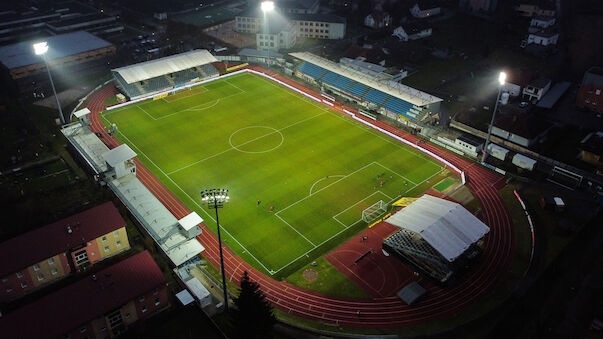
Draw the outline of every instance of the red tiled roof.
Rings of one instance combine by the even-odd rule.
[[[0,318],[0,333],[7,338],[54,338],[59,337],[74,329],[76,329],[94,319],[116,309],[128,302],[165,284],[166,279],[148,251],[143,251],[99,272],[93,276],[89,276],[60,290],[38,300]]]
[[[0,244],[0,257],[2,261],[0,268],[0,278],[13,273],[40,261],[68,250],[74,247],[125,226],[126,223],[112,203],[107,201],[106,203],[19,236],[11,239]],[[72,233],[68,233],[67,225],[71,229]]]

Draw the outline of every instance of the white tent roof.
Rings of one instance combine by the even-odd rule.
[[[489,232],[489,227],[482,222],[459,204],[443,199],[428,195],[423,196],[390,217],[386,221],[391,224],[418,234],[448,261],[453,261],[473,244]]]
[[[128,84],[184,70],[194,67],[203,65],[218,61],[208,50],[194,50],[188,52],[132,65],[111,70],[120,75]]]
[[[192,278],[184,283],[195,297],[201,302],[201,307],[206,306],[207,302],[211,302],[210,293],[200,281],[196,278]]]
[[[79,119],[80,118],[90,113],[91,113],[89,109],[88,108],[84,108],[84,109],[79,110],[75,112],[74,111],[74,116]]]
[[[176,296],[178,299],[182,304],[183,305],[187,305],[193,302],[195,300],[194,299],[190,293],[186,289],[177,293]]]
[[[179,220],[178,221],[182,228],[187,231],[203,222],[203,220],[197,213],[193,211],[188,215]]]
[[[374,78],[367,75],[361,75],[346,68],[334,62],[307,52],[296,52],[294,53],[288,53],[292,56],[301,60],[306,61],[343,76],[363,84],[381,91],[392,96],[409,102],[418,106],[422,106],[442,101],[442,99],[421,91],[402,84],[391,81],[386,83],[376,81]]]
[[[127,144],[123,144],[101,155],[105,160],[112,168],[119,163],[126,161],[133,158],[137,155]]]

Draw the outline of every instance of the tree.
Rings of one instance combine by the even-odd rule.
[[[239,296],[234,299],[235,308],[231,312],[233,321],[236,328],[238,337],[253,338],[266,337],[272,331],[272,327],[276,321],[271,304],[267,301],[265,296],[260,289],[260,285],[256,282],[251,281],[246,270],[241,279]]]

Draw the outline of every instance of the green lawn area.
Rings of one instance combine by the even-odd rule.
[[[381,200],[389,203],[401,195],[416,194],[430,178],[443,170],[442,166],[425,155],[358,123],[325,108],[308,99],[257,75],[243,74],[204,84],[205,91],[192,91],[189,96],[146,101],[102,113],[105,124],[116,123],[119,129],[117,137],[136,151],[140,160],[186,204],[201,215],[210,228],[215,229],[214,215],[201,206],[200,190],[211,188],[226,188],[230,190],[230,201],[220,213],[220,222],[226,244],[253,266],[278,278],[284,278],[367,226],[361,219],[361,210]]]
[[[323,258],[316,259],[316,267],[309,264],[298,271],[289,276],[286,280],[291,283],[306,289],[333,296],[361,299],[370,299],[370,296],[350,280],[326,260]],[[303,272],[307,269],[312,269],[318,273],[318,277],[314,280],[306,280],[303,276]]]

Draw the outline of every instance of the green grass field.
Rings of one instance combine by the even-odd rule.
[[[204,84],[195,90],[153,101],[147,101],[104,112],[102,116],[105,123],[116,123],[119,129],[115,136],[138,152],[138,158],[186,204],[204,218],[207,225],[215,231],[214,214],[201,206],[200,190],[211,188],[226,188],[230,190],[230,202],[219,213],[225,243],[253,266],[281,279],[367,226],[361,219],[362,210],[381,200],[389,202],[401,195],[415,195],[425,188],[426,181],[444,170],[441,165],[423,154],[272,82],[259,76],[246,73]]]

